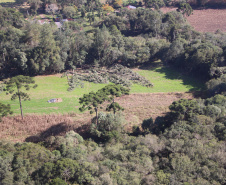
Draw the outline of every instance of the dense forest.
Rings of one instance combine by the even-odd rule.
[[[26,142],[22,143],[11,143],[7,141],[0,141],[0,184],[5,185],[34,185],[51,184],[49,185],[77,184],[110,185],[116,184],[123,185],[147,185],[152,184],[161,185],[165,184],[176,185],[221,185],[226,184],[226,115],[226,33],[219,30],[215,33],[200,33],[194,30],[188,23],[186,19],[192,12],[191,6],[185,1],[180,2],[168,0],[145,0],[144,2],[130,1],[123,2],[119,0],[111,1],[107,4],[103,4],[97,0],[77,1],[68,0],[62,1],[19,0],[15,2],[20,7],[26,1],[30,7],[25,11],[19,8],[11,8],[0,6],[0,80],[4,81],[0,86],[0,92],[4,90],[7,79],[20,75],[31,76],[52,74],[72,71],[77,68],[98,69],[113,69],[116,65],[129,67],[121,70],[131,73],[128,68],[149,66],[158,60],[165,66],[175,68],[183,74],[202,79],[206,84],[205,99],[200,98],[191,100],[182,99],[171,104],[168,113],[155,119],[150,118],[143,121],[140,126],[133,126],[131,133],[123,127],[125,119],[119,110],[123,108],[110,99],[115,113],[97,112],[96,101],[93,105],[96,115],[93,119],[91,124],[84,135],[80,135],[72,130],[61,136],[43,136],[41,142],[35,143]],[[124,86],[118,88],[122,90],[124,94],[128,94],[126,88],[129,82],[121,82],[117,74],[110,81]],[[80,98],[80,104],[84,103],[83,109],[89,104],[94,95],[91,93]],[[0,118],[11,112],[9,105],[0,104]],[[159,8],[171,5],[177,6],[177,11],[168,12],[164,14]],[[48,17],[46,23],[40,24],[38,17],[43,11]],[[69,90],[73,89],[79,79],[76,75],[69,82]],[[145,85],[151,86],[153,85],[140,77],[136,77]],[[98,84],[103,82],[102,77],[93,75]],[[203,7],[208,2],[199,0],[197,6]],[[137,9],[128,9],[126,5],[134,5]],[[106,100],[99,97],[96,100],[102,103]],[[103,89],[97,92],[106,93],[107,89]],[[121,96],[114,91],[113,96]],[[60,22],[59,28],[55,22]]]

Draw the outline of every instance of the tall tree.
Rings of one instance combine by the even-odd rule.
[[[30,9],[34,11],[35,15],[36,14],[38,9],[42,3],[42,1],[40,0],[28,0],[29,6],[30,4]]]
[[[185,16],[190,16],[192,14],[193,10],[191,6],[189,5],[191,4],[185,3],[179,3],[178,6],[177,11],[180,12]]]
[[[95,51],[96,57],[99,62],[100,65],[110,65],[112,61],[112,39],[110,34],[108,30],[105,25],[104,25],[102,29],[97,29],[94,37],[94,41],[93,46]]]
[[[19,75],[15,77],[12,77],[7,83],[6,81],[6,86],[5,90],[7,93],[8,94],[12,94],[11,100],[19,99],[20,108],[21,112],[21,116],[23,120],[23,113],[21,100],[25,100],[23,101],[30,100],[30,98],[28,94],[24,92],[22,92],[23,88],[28,91],[31,87],[36,89],[37,85],[33,79],[34,78],[32,78],[28,76]]]
[[[95,93],[93,92],[88,93],[90,94],[84,94],[83,97],[79,98],[79,103],[83,106],[78,109],[82,112],[88,109],[89,111],[90,109],[90,114],[92,114],[94,109],[96,116],[96,125],[98,125],[98,110],[102,108],[101,105],[107,98],[105,94],[100,91],[99,91]]]
[[[109,111],[113,110],[114,114],[117,112],[115,111],[124,110],[124,108],[120,106],[116,101],[115,103],[115,98],[117,97],[121,97],[123,95],[128,95],[129,93],[129,89],[126,88],[120,85],[113,84],[109,84],[111,85],[108,85],[98,91],[102,94],[104,94],[108,97],[108,101],[112,102],[107,106],[106,110]]]

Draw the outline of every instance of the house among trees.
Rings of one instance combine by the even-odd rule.
[[[131,10],[132,9],[136,9],[136,7],[131,5],[129,5],[128,4],[127,9]]]
[[[40,19],[42,20],[38,20],[37,22],[42,25],[50,22],[49,21],[48,19]]]

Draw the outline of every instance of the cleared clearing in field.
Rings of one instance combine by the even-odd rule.
[[[39,76],[35,77],[35,80],[38,85],[37,89],[32,89],[28,92],[30,95],[31,101],[22,101],[23,109],[25,115],[30,113],[47,114],[54,113],[58,114],[73,113],[79,113],[79,97],[91,91],[96,91],[101,88],[107,84],[97,84],[85,82],[84,88],[78,88],[71,92],[67,91],[68,86],[66,78],[61,78],[60,75],[52,75],[48,76]],[[131,88],[131,94],[136,93],[156,93],[187,92],[196,91],[201,89],[203,85],[202,83],[197,81],[190,77],[186,77],[182,76],[175,70],[163,67],[160,67],[153,70],[136,70],[137,73],[144,76],[148,79],[154,84],[153,88],[144,87],[140,85],[134,84]],[[20,113],[19,106],[19,102],[10,100],[11,95],[5,95],[4,92],[0,94],[1,103],[10,104],[12,108],[15,115]],[[57,103],[48,103],[47,101],[53,98],[62,98],[63,102]]]
[[[3,118],[0,128],[0,138],[15,141],[36,141],[40,139],[40,133],[42,138],[52,134],[60,135],[72,129],[80,133],[87,128],[90,123],[91,118],[96,115],[89,115],[89,110],[81,114],[78,109],[79,105],[78,98],[91,91],[96,91],[107,84],[97,84],[85,82],[85,88],[78,88],[71,92],[66,91],[68,87],[66,77],[61,79],[60,75],[40,76],[35,77],[36,82],[39,86],[35,89],[31,89],[28,93],[29,93],[32,101],[22,102],[25,118],[21,120],[18,101],[11,101],[9,94],[8,96],[3,93],[0,94],[1,103],[10,103],[16,116]],[[192,94],[185,92],[200,90],[203,86],[203,84],[192,78],[180,75],[177,71],[169,68],[159,67],[152,70],[147,70],[133,69],[138,73],[146,77],[154,84],[153,89],[134,84],[131,88],[131,93],[132,94],[115,99],[119,104],[125,108],[124,115],[125,115],[126,123],[125,127],[130,130],[132,126],[141,124],[143,120],[151,117],[154,119],[158,116],[164,115],[168,110],[169,105],[174,101],[184,98],[189,99],[193,98]],[[49,103],[46,101],[52,98],[62,98],[64,102],[58,103]]]

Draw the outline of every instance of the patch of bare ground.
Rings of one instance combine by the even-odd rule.
[[[222,31],[226,31],[226,20],[225,22],[226,14],[226,9],[203,9],[201,10],[193,10],[193,14],[188,17],[186,17],[189,23],[193,26],[195,30],[202,32],[216,32],[218,29]],[[176,8],[162,8],[161,10],[165,13],[167,12],[176,10]]]
[[[128,96],[124,96],[117,99],[120,101],[118,101],[121,106],[125,108],[124,112],[127,123],[127,127],[130,129],[133,125],[140,125],[144,119],[147,119],[151,117],[152,117],[154,121],[158,116],[162,116],[166,114],[169,110],[169,104],[170,106],[173,102],[183,98],[184,99],[192,99],[193,97],[192,93],[148,93],[144,94],[132,94]]]
[[[95,115],[90,115],[88,111],[82,114],[53,115],[26,115],[22,121],[21,116],[8,117],[4,117],[0,125],[0,139],[10,140],[16,142],[21,142],[25,141],[36,142],[41,141],[41,140],[50,136],[63,135],[70,130],[73,130],[81,134],[84,134],[88,128],[90,124],[90,120]],[[140,125],[143,120],[151,117],[154,119],[158,116],[162,116],[169,111],[168,106],[174,101],[178,100],[182,98],[188,99],[192,99],[193,97],[191,93],[149,93],[145,94],[133,94],[126,96],[115,98],[118,103],[125,108],[124,115],[127,123],[125,126],[129,131],[133,125]]]

